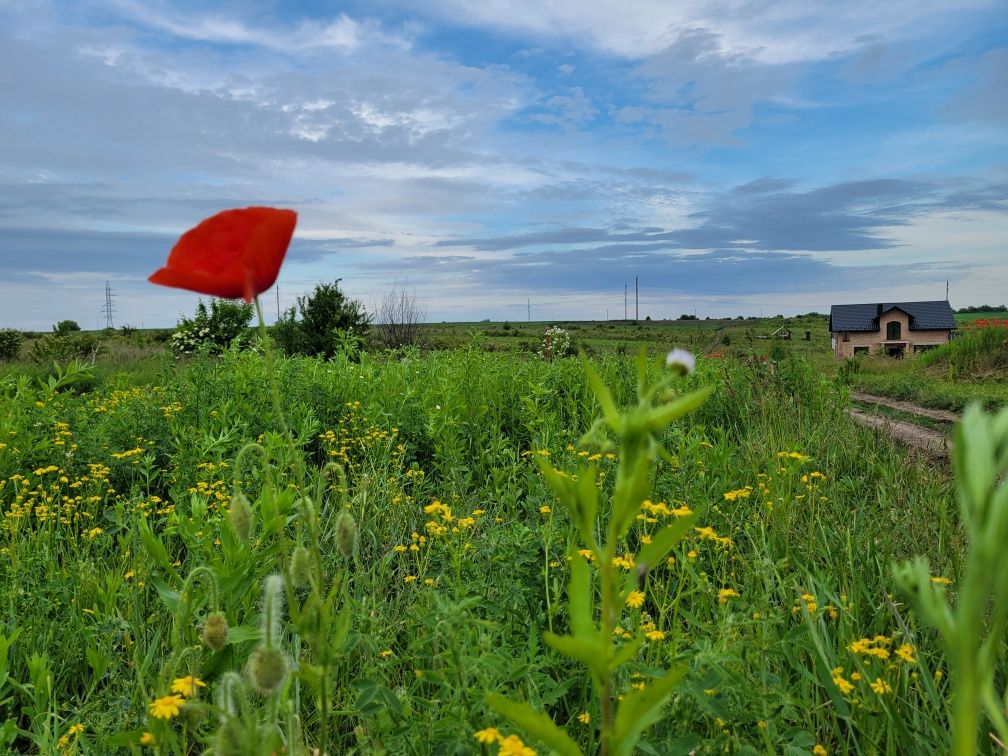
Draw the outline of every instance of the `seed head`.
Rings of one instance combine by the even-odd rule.
[[[231,525],[239,540],[245,541],[249,541],[252,535],[253,525],[253,515],[252,510],[247,498],[241,491],[237,491],[232,498],[229,514]]]
[[[305,546],[301,545],[296,547],[292,555],[289,570],[289,574],[291,581],[295,588],[299,588],[307,584],[311,575],[312,560],[310,551]]]
[[[356,551],[358,538],[358,527],[351,513],[345,509],[341,511],[336,520],[334,528],[334,537],[338,548],[345,558],[350,559]]]

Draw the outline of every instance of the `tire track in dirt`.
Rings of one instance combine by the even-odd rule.
[[[880,405],[903,412],[944,422],[955,423],[960,419],[958,414],[948,411],[923,407],[909,402],[898,400],[888,397],[875,395],[862,392],[851,392],[851,399],[857,402]]]
[[[877,415],[852,408],[847,411],[851,417],[857,422],[868,427],[885,431],[900,441],[931,456],[944,457],[949,455],[951,448],[951,441],[946,433],[929,429],[908,421],[898,420]]]

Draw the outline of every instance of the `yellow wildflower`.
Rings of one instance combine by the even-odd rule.
[[[589,724],[591,720],[590,714],[586,711],[578,715],[578,720],[583,724]]]
[[[933,576],[929,578],[931,582],[938,585],[948,585],[952,582],[949,578],[941,576]]]
[[[188,674],[187,676],[173,680],[171,687],[172,691],[181,695],[187,698],[195,696],[198,692],[198,688],[206,686],[205,682],[198,678]]]
[[[645,595],[642,591],[634,590],[628,596],[626,600],[627,605],[632,608],[639,609],[643,604]]]
[[[908,663],[916,663],[915,650],[913,646],[909,644],[903,644],[894,651],[896,655]]]
[[[173,718],[179,714],[179,708],[184,702],[181,696],[173,694],[159,698],[152,702],[149,706],[149,712],[154,718],[161,719],[169,719]]]
[[[503,740],[501,733],[496,727],[490,727],[479,731],[474,734],[475,739],[480,743],[485,744],[491,744]]]
[[[813,752],[814,756],[827,756],[827,751],[824,746],[820,744],[816,744],[814,748],[813,747]]]
[[[892,692],[892,687],[884,680],[879,676],[875,681],[871,683],[871,688],[876,694],[881,695]]]
[[[140,738],[139,743],[144,746],[149,746],[153,745],[155,741],[152,733],[148,732],[144,732]]]
[[[651,641],[659,641],[664,640],[665,636],[665,632],[658,630],[651,630],[645,633],[646,638]]]
[[[521,739],[515,735],[511,735],[499,742],[498,756],[536,756],[536,751],[525,745]]]
[[[724,588],[719,590],[718,595],[718,602],[725,605],[730,598],[740,597],[740,594],[732,588]]]

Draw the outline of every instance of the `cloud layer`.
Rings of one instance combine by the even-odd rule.
[[[747,3],[486,2],[434,1],[422,10],[390,0],[312,16],[296,6],[153,4],[106,0],[77,4],[39,0],[0,7],[0,325],[42,329],[65,317],[89,324],[101,309],[105,279],[118,291],[120,322],[169,325],[196,300],[183,292],[153,291],[145,281],[182,230],[223,207],[260,203],[297,208],[301,218],[280,282],[282,305],[318,282],[341,278],[348,292],[369,302],[394,279],[409,279],[434,319],[505,318],[532,296],[550,302],[542,317],[596,317],[635,275],[644,280],[656,315],[733,313],[779,302],[781,310],[825,309],[832,301],[931,296],[948,277],[963,304],[1008,290],[1003,244],[1008,193],[1005,79],[1008,27],[995,2],[911,5],[779,3],[758,8]]]

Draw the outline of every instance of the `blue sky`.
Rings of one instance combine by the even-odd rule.
[[[197,296],[147,284],[181,231],[221,209],[259,203],[295,208],[300,222],[278,285],[282,308],[318,283],[340,278],[345,290],[371,308],[395,281],[416,292],[431,320],[525,319],[529,300],[537,320],[622,317],[623,285],[641,281],[641,316],[801,313],[843,302],[942,298],[948,279],[953,306],[1008,300],[1008,12],[999,0],[756,3],[739,0],[484,0],[258,3],[9,0],[0,7],[0,325],[42,330],[67,317],[91,328],[100,323],[106,279],[116,295],[117,324],[168,326],[193,309]]]

